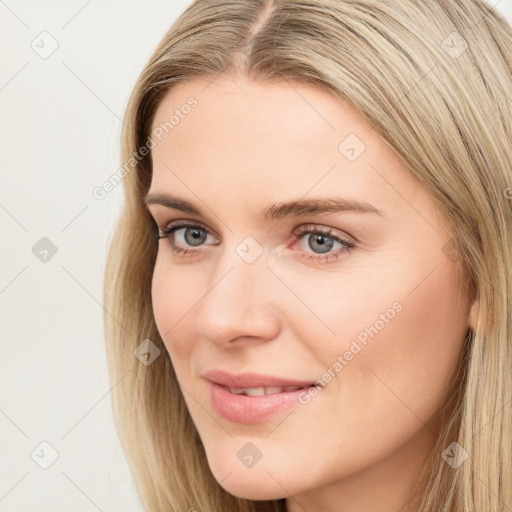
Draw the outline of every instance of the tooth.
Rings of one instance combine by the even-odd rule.
[[[270,386],[265,388],[265,393],[266,395],[270,395],[279,393],[283,391],[283,387],[277,386]]]
[[[265,388],[263,387],[259,387],[257,388],[246,388],[244,389],[245,393],[249,396],[260,396],[265,394]]]
[[[296,386],[288,386],[284,387],[284,389],[285,392],[295,391],[301,389],[300,387]]]
[[[255,396],[270,395],[277,394],[283,392],[291,392],[303,389],[303,387],[295,386],[287,386],[283,387],[279,386],[267,386],[269,387],[246,388],[229,388],[229,391],[234,394],[244,394],[248,396]]]

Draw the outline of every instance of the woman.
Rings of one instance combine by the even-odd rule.
[[[123,139],[126,203],[109,252],[105,285],[106,329],[117,427],[147,511],[407,511],[494,512],[512,509],[511,418],[512,388],[511,292],[512,158],[512,29],[502,17],[481,0],[408,1],[404,0],[196,0],[167,32],[137,81],[126,115]]]

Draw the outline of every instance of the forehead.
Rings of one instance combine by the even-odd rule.
[[[397,202],[397,191],[408,198],[422,192],[403,162],[355,107],[325,89],[288,82],[270,83],[255,82],[240,78],[217,77],[177,83],[167,94],[158,107],[153,123],[153,131],[160,129],[161,139],[153,149],[153,174],[152,189],[171,189],[191,195],[187,189],[199,190],[213,198],[233,201],[238,197],[249,201],[258,197],[267,201],[314,195],[339,194],[348,197],[371,200],[384,206],[408,206]]]
[[[184,142],[192,136],[201,137],[204,142],[215,143],[224,148],[234,141],[246,148],[265,148],[269,151],[285,147],[296,146],[296,151],[305,150],[312,146],[327,151],[337,148],[341,136],[350,129],[367,139],[378,139],[376,132],[371,133],[371,126],[348,101],[343,101],[325,89],[287,82],[266,83],[250,81],[244,78],[231,79],[220,77],[212,80],[202,79],[179,83],[170,90],[158,107],[152,127],[164,126],[175,113],[179,115],[180,109],[190,111],[179,116],[174,115],[173,126],[166,129],[175,143]],[[197,104],[192,110],[184,107],[193,97]]]

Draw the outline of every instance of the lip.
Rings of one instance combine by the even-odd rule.
[[[231,393],[228,388],[241,388],[278,386],[282,387],[295,386],[308,388],[315,383],[308,381],[301,381],[279,377],[274,377],[251,373],[233,375],[221,370],[212,370],[203,375],[208,381],[212,406],[222,417],[231,422],[249,424],[260,423],[299,403],[299,396],[306,390],[286,391],[270,395],[252,396]]]
[[[250,372],[234,375],[222,370],[210,370],[203,375],[204,378],[220,385],[235,388],[248,388],[261,387],[280,386],[282,387],[289,386],[308,387],[314,384],[315,381],[302,381],[273,376],[269,376]]]
[[[228,388],[216,383],[209,381],[210,389],[210,398],[214,408],[222,417],[231,422],[248,424],[261,423],[283,411],[299,403],[299,395],[306,391],[303,389],[295,391],[283,392],[271,395],[249,396],[231,393]]]

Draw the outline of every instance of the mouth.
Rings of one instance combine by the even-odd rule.
[[[312,387],[317,387],[313,384],[305,386],[292,386],[294,385],[283,386],[252,387],[242,388],[225,386],[218,384],[223,388],[228,391],[232,394],[237,395],[242,395],[254,397],[258,396],[269,395],[274,395],[282,393],[286,393],[295,392],[308,389]]]
[[[314,385],[302,387],[297,386],[244,388],[234,388],[210,382],[210,401],[215,411],[226,420],[233,423],[251,424],[262,423],[299,404],[302,394],[308,393],[308,389]]]
[[[212,382],[226,388],[235,394],[240,394],[244,393],[250,396],[259,396],[265,394],[273,394],[280,393],[284,391],[295,391],[299,389],[311,387],[316,382],[312,380],[308,381],[303,381],[291,378],[290,379],[279,376],[272,376],[248,372],[237,374],[231,374],[223,370],[210,370],[202,376]]]
[[[249,372],[238,374],[232,374],[226,371],[218,369],[209,371],[202,375],[208,382],[210,389],[210,399],[213,409],[221,416],[230,422],[247,424],[262,423],[292,407],[298,405],[303,394],[308,393],[310,389],[320,387],[315,381],[304,381],[278,376],[265,375]]]

